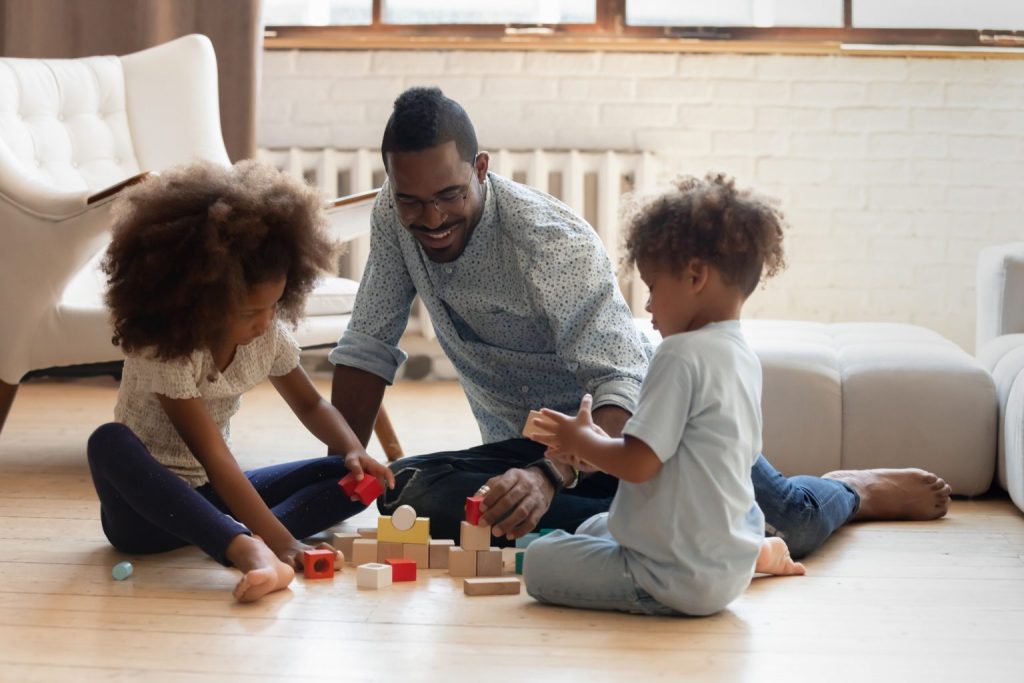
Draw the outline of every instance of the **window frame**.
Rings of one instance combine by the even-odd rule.
[[[381,20],[381,0],[373,0],[372,24],[359,26],[266,26],[264,46],[268,49],[410,49],[605,51],[683,52],[715,52],[961,56],[1024,58],[1024,31],[853,28],[852,23],[852,0],[843,0],[843,27],[829,28],[792,27],[666,27],[625,25],[625,0],[596,0],[596,22],[592,24],[407,24],[384,24]]]

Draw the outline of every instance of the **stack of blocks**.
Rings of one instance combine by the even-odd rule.
[[[454,577],[495,577],[502,575],[502,553],[500,548],[490,547],[491,525],[479,525],[482,496],[473,496],[466,499],[466,520],[460,524],[460,545],[449,548],[448,555],[448,566],[450,574]]]

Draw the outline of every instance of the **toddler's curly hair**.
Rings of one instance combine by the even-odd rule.
[[[128,353],[149,347],[157,359],[179,358],[215,342],[223,332],[226,316],[244,304],[249,287],[285,276],[288,280],[277,310],[277,317],[294,325],[302,315],[306,299],[321,272],[334,267],[338,247],[326,236],[321,200],[315,190],[273,168],[254,161],[244,161],[230,167],[199,161],[170,170],[129,189],[114,207],[113,238],[101,266],[108,277],[107,305],[112,315],[114,334],[112,341]]]
[[[747,190],[737,190],[734,179],[719,173],[708,173],[703,180],[688,175],[673,180],[674,188],[635,209],[627,230],[624,262],[627,267],[639,263],[668,268],[677,275],[691,259],[697,258],[718,269],[726,283],[740,289],[748,297],[762,280],[772,277],[786,267],[782,244],[785,221],[774,201]]]

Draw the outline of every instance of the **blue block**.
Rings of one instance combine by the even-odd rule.
[[[112,575],[115,580],[123,581],[133,574],[133,567],[131,563],[126,561],[124,561],[115,565],[112,570]]]

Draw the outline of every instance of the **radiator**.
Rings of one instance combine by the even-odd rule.
[[[621,259],[620,209],[623,195],[632,191],[643,192],[655,187],[659,170],[655,157],[649,152],[550,150],[535,149],[527,151],[501,150],[491,155],[490,169],[498,174],[526,184],[559,198],[587,220],[595,228],[617,270]],[[385,174],[379,150],[298,149],[259,149],[259,159],[319,187],[326,197],[337,197],[377,188],[384,182]],[[357,280],[361,278],[369,250],[369,237],[362,237],[352,242],[340,265],[342,275]],[[625,297],[635,315],[642,316],[647,292],[634,269],[619,274],[619,283]],[[417,302],[411,323],[429,338],[434,335],[424,308]]]

